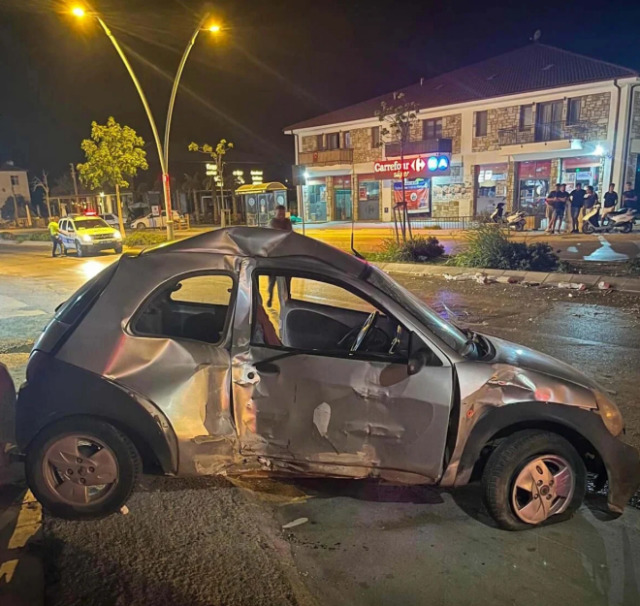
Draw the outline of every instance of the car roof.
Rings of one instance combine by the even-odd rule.
[[[254,227],[233,227],[213,230],[190,238],[183,239],[167,245],[162,245],[147,250],[142,254],[162,254],[174,252],[208,252],[238,256],[268,258],[301,257],[310,257],[321,261],[357,277],[361,275],[369,266],[367,262],[318,240],[291,231]]]

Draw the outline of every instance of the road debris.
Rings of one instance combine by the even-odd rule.
[[[120,513],[123,515],[128,515],[129,513],[129,508],[125,505],[123,505],[120,509]]]
[[[587,289],[587,285],[583,283],[573,282],[559,282],[557,285],[558,288],[565,289],[570,289],[574,290],[583,291]]]
[[[299,526],[308,522],[308,518],[304,517],[303,517],[292,521],[282,526],[282,529],[290,529]]]
[[[603,281],[602,281],[598,283],[597,287],[601,290],[608,290],[612,288],[611,284],[607,282]]]
[[[506,284],[515,284],[519,283],[519,279],[513,276],[500,276],[495,279],[496,282]]]

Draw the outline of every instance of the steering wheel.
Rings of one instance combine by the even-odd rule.
[[[374,327],[379,315],[379,311],[373,311],[367,318],[360,328],[357,327],[351,330],[342,338],[338,344],[339,346],[343,346],[349,342],[355,335],[357,335],[353,343],[349,349],[350,353],[356,352],[362,345]]]

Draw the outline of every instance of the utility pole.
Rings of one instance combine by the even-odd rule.
[[[73,163],[70,163],[71,176],[73,181],[75,196],[76,205],[79,206],[80,204],[78,190],[77,179],[76,174],[75,167]]]

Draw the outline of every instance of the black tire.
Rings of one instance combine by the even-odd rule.
[[[548,518],[542,525],[568,519],[581,505],[586,491],[587,475],[584,463],[574,447],[564,438],[554,433],[538,430],[526,430],[514,434],[505,439],[493,452],[489,458],[482,477],[483,493],[486,508],[499,527],[508,530],[524,530],[538,527],[518,519],[512,504],[511,496],[513,487],[519,473],[527,463],[541,455],[548,454],[562,457],[571,467],[575,480],[574,492],[570,502],[564,512]]]
[[[85,248],[81,245],[79,241],[76,241],[76,253],[78,257],[85,257],[87,256],[87,252]]]
[[[47,427],[36,437],[27,450],[25,467],[27,482],[31,490],[42,506],[55,516],[67,519],[84,520],[105,517],[118,511],[128,500],[134,489],[141,471],[141,459],[134,445],[124,434],[108,423],[93,417],[74,417],[57,422]],[[116,480],[111,491],[101,501],[80,505],[75,505],[63,501],[47,482],[44,476],[45,463],[43,459],[50,446],[55,442],[68,435],[80,435],[90,438],[96,438],[111,449],[116,458],[118,470]]]
[[[586,221],[584,221],[582,226],[582,230],[584,234],[590,234],[594,233],[595,230],[593,226],[590,222]]]
[[[120,244],[116,246],[115,247],[114,249],[116,254],[121,254],[123,251],[123,246],[124,245]]]
[[[142,230],[146,229],[146,225],[143,223],[139,223],[136,225],[136,229],[138,230]]]
[[[633,222],[632,224],[631,222],[626,224],[621,228],[622,233],[628,233],[632,232],[633,226]]]
[[[522,232],[524,229],[525,224],[522,222],[520,222],[515,225],[515,230],[518,232]]]

